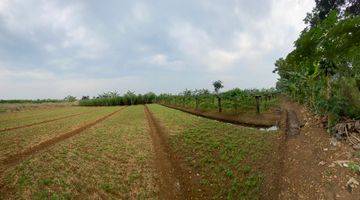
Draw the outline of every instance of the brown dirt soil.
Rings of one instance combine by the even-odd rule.
[[[259,166],[261,166],[261,171],[263,171],[265,176],[264,181],[261,187],[261,192],[260,199],[264,199],[269,200],[278,199],[279,194],[281,190],[281,180],[284,163],[285,156],[284,151],[285,153],[286,135],[284,131],[286,127],[287,112],[281,112],[281,119],[278,125],[279,125],[281,133],[271,141],[273,145],[272,151],[269,151],[269,153]]]
[[[249,127],[265,128],[273,126],[278,124],[281,116],[275,112],[271,113],[261,114],[252,116],[248,116],[244,114],[237,115],[233,114],[229,114],[214,112],[206,112],[198,110],[186,108],[170,105],[160,104],[162,105],[171,108],[175,109],[192,114],[203,117],[224,122],[241,125]]]
[[[20,126],[8,128],[2,129],[0,131],[1,132],[9,131],[18,129],[25,128],[33,126],[42,124],[56,121],[69,118],[72,117],[73,117],[85,114],[86,113],[90,113],[88,112],[82,112],[84,113],[80,113],[69,115],[62,117],[52,119],[43,121],[41,122],[34,123]],[[91,110],[90,112],[92,112]]]
[[[194,188],[198,188],[196,185],[196,181],[183,167],[180,156],[174,154],[171,150],[168,144],[167,134],[162,130],[164,130],[155,118],[151,112],[146,105],[144,109],[148,122],[150,128],[150,132],[154,147],[156,155],[155,165],[156,165],[159,171],[160,178],[159,183],[160,189],[160,193],[159,195],[160,199],[203,199],[204,195],[198,193],[194,193]]]
[[[6,158],[0,161],[0,176],[2,176],[3,171],[10,167],[11,167],[17,164],[26,158],[33,155],[38,153],[39,152],[64,140],[74,136],[89,128],[121,111],[124,108],[122,108],[102,117],[94,121],[70,131],[59,135],[59,136],[53,138],[42,142],[19,153],[17,153]],[[0,181],[0,188],[2,187],[1,180]]]
[[[299,130],[299,135],[288,135],[283,147],[282,148],[283,164],[280,168],[281,171],[279,183],[280,187],[278,199],[331,199],[343,199],[349,200],[353,199],[360,200],[360,187],[355,188],[352,192],[349,192],[346,185],[348,180],[353,177],[359,181],[360,176],[348,169],[333,163],[339,160],[357,160],[353,156],[354,151],[347,145],[340,142],[335,146],[330,143],[330,136],[311,113],[302,106],[283,98],[282,103],[282,107],[285,111],[295,113],[300,123],[303,127]]]

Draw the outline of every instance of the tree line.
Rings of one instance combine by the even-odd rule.
[[[287,94],[293,99],[301,103],[307,104],[316,113],[327,117],[329,131],[341,118],[347,118],[360,119],[360,15],[360,1],[356,0],[316,0],[316,5],[312,12],[307,14],[304,20],[308,25],[301,33],[300,37],[294,42],[295,49],[284,58],[277,59],[274,72],[279,74],[280,78],[277,83],[277,89]]]

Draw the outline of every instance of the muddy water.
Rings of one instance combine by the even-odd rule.
[[[280,128],[279,127],[275,125],[276,126],[272,126],[267,128],[259,128],[259,130],[268,132],[271,131],[276,131]]]

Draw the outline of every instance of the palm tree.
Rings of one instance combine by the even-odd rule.
[[[218,100],[218,111],[221,112],[222,112],[221,101],[221,99],[219,95],[219,90],[224,87],[222,83],[222,81],[218,80],[214,82],[213,83],[215,94]]]

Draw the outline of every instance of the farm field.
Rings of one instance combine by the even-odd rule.
[[[253,1],[249,0],[211,1],[87,1],[83,0],[69,1],[0,0],[0,200],[117,199],[210,200],[360,200],[360,0]]]
[[[145,106],[141,105],[124,107],[99,107],[91,108],[83,107],[57,108],[44,115],[41,110],[27,111],[15,117],[12,113],[1,114],[2,119],[6,119],[5,114],[10,116],[5,123],[12,124],[24,118],[32,123],[29,112],[34,112],[34,116],[40,116],[39,121],[78,113],[82,114],[59,120],[27,127],[6,131],[0,133],[0,199],[117,199],[169,199],[196,198],[218,199],[261,198],[260,194],[271,194],[274,188],[267,186],[273,179],[269,160],[272,156],[272,150],[277,148],[276,144],[279,133],[275,131],[267,132],[252,128],[247,128],[198,117],[159,105],[153,104]]]
[[[249,128],[220,122],[192,115],[176,110],[167,108],[163,106],[152,104],[149,108],[164,130],[171,150],[173,155],[181,165],[181,171],[186,176],[184,181],[192,185],[188,189],[191,194],[201,199],[258,199],[267,195],[271,195],[273,188],[264,185],[272,179],[270,170],[263,170],[271,168],[268,161],[276,163],[276,159],[269,159],[276,153],[279,131],[272,131],[266,132],[253,128]]]
[[[113,107],[109,107],[107,108],[99,108],[95,111],[94,109],[88,109],[88,112],[83,114],[70,117],[54,121],[33,126],[0,132],[0,138],[1,136],[0,145],[1,159],[8,157],[16,153],[18,153],[30,148],[42,142],[50,139],[63,133],[65,133],[79,127],[83,126],[88,123],[95,120],[100,117],[110,113],[118,109]],[[74,112],[78,113],[77,109],[75,108]]]
[[[96,110],[96,108],[92,109],[91,108],[77,107],[65,107],[61,108],[45,109],[40,109],[29,111],[23,111],[19,112],[7,113],[0,114],[0,131],[5,129],[32,124],[41,122],[49,120],[56,119],[63,117],[72,116],[72,115],[81,114],[86,112],[90,112],[92,110]]]

